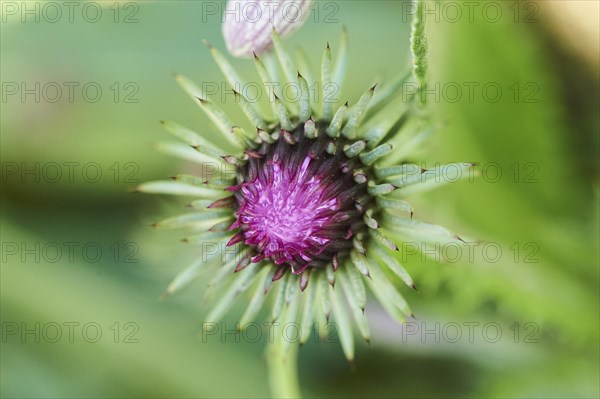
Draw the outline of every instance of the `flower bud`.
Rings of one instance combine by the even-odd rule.
[[[246,0],[229,0],[224,11],[222,28],[226,46],[231,54],[238,57],[251,57],[254,53],[259,54],[270,49],[272,45],[272,32],[274,28],[281,37],[286,37],[302,26],[308,17],[312,0],[288,0],[280,1]]]

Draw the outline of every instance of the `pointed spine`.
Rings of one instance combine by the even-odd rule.
[[[373,96],[375,89],[375,85],[369,89],[360,97],[359,101],[352,109],[349,114],[348,121],[344,126],[342,130],[342,135],[349,139],[355,139],[357,134],[356,132],[357,128],[365,114],[368,108],[369,103]]]
[[[320,296],[322,310],[325,316],[328,321],[331,311],[331,305],[330,296],[331,286],[330,286],[325,272],[319,272],[318,275],[318,285]]]
[[[277,98],[277,94],[274,84],[277,83],[271,76],[265,65],[259,57],[256,54],[254,55],[255,65],[258,73],[268,95],[268,99],[273,111],[274,116],[278,118],[278,110],[275,104],[275,99]]]
[[[262,276],[257,276],[256,280],[258,280],[255,291],[243,315],[240,320],[240,329],[242,330],[256,318],[265,301],[270,285],[274,271],[274,268],[264,268],[262,272]]]
[[[188,78],[182,75],[176,75],[175,78],[178,83],[190,97],[194,98],[200,107],[215,125],[224,135],[229,142],[236,148],[240,148],[240,143],[234,140],[230,133],[232,125],[225,113],[216,105],[206,99],[206,96],[203,91],[199,88]]]
[[[348,33],[346,28],[344,27],[342,31],[339,47],[338,53],[333,70],[333,82],[338,86],[336,87],[341,88],[343,84],[346,72],[347,67],[348,51]]]
[[[343,351],[348,361],[352,362],[354,357],[354,342],[352,324],[351,324],[339,290],[332,290],[331,293],[332,308],[335,320],[338,324],[338,332]]]
[[[273,27],[272,34],[272,38],[275,51],[280,64],[288,83],[294,84],[295,80],[295,72],[294,65],[291,58],[285,49],[281,41],[281,37]]]
[[[274,99],[274,109],[277,117],[280,123],[282,129],[289,131],[292,131],[294,128],[291,122],[287,111],[285,107],[279,97],[275,96]]]
[[[304,127],[304,134],[307,138],[312,139],[314,139],[318,137],[318,130],[317,130],[315,122],[310,118],[305,122]]]
[[[391,256],[385,251],[384,246],[380,245],[374,245],[374,252],[389,269],[395,274],[409,287],[416,290],[416,286],[411,276],[406,270],[395,258]]]
[[[236,103],[239,103],[242,110],[248,119],[252,124],[258,128],[263,130],[267,128],[266,124],[263,118],[261,117],[253,103],[249,102],[242,94],[234,90],[234,95]]]
[[[326,131],[326,132],[330,137],[335,138],[339,137],[342,124],[345,116],[348,109],[348,103],[346,102],[343,106],[339,107],[334,116]]]
[[[369,184],[368,191],[370,195],[375,196],[385,195],[390,193],[397,189],[394,185],[387,183],[383,183],[385,184],[374,185],[376,184]]]
[[[220,195],[222,196],[223,192],[221,191],[195,186],[174,181],[151,181],[140,184],[135,191],[144,193],[161,194],[177,195],[192,196],[208,198],[214,198]]]
[[[279,282],[279,285],[276,296],[275,301],[272,308],[271,317],[272,322],[276,321],[280,316],[285,302],[286,296],[286,288],[289,283],[290,277],[293,274],[289,273]]]
[[[169,132],[197,150],[206,154],[207,155],[217,158],[223,154],[224,150],[205,140],[202,136],[191,130],[183,126],[171,121],[160,121],[161,125]]]
[[[213,322],[218,322],[231,307],[236,297],[247,289],[254,276],[255,276],[259,269],[258,265],[253,265],[253,267],[248,267],[239,273],[237,277],[224,294],[221,296],[219,301],[212,307],[210,312],[206,317],[206,321]]]
[[[310,93],[308,83],[304,77],[298,71],[297,76],[297,81],[300,92],[299,105],[299,119],[300,123],[305,122],[309,119],[311,114]]]
[[[228,141],[237,148],[243,148],[244,144],[242,140],[232,134],[232,129],[234,126],[223,110],[211,101],[198,96],[197,101],[200,107],[223,134]]]
[[[393,150],[393,146],[389,143],[385,143],[368,152],[360,154],[360,158],[361,162],[365,165],[370,165],[377,161],[377,160],[391,152]]]
[[[332,80],[331,75],[331,52],[330,47],[328,42],[323,55],[321,66],[321,85],[322,105],[323,103],[322,112],[322,118],[326,120],[330,120],[333,114],[333,99],[328,95],[328,91],[332,88],[336,90],[335,84],[330,80]]]
[[[423,173],[425,170],[421,166],[414,164],[406,164],[402,165],[388,167],[381,167],[375,166],[374,170],[375,174],[378,178],[384,178],[391,177],[408,174],[409,175],[414,175]]]
[[[359,140],[352,144],[344,147],[344,151],[345,155],[349,158],[353,158],[359,155],[366,147],[366,142],[362,140]]]
[[[356,251],[352,251],[351,254],[351,259],[353,264],[359,272],[365,276],[370,277],[369,269],[367,265],[365,256],[360,254]]]
[[[384,197],[377,197],[376,200],[377,204],[382,208],[388,210],[395,209],[404,212],[409,213],[412,219],[413,212],[414,214],[414,209],[410,203],[406,201],[397,199],[393,199]]]
[[[352,265],[348,265],[341,271],[345,278],[347,278],[348,282],[352,288],[352,296],[357,306],[363,311],[365,310],[367,300],[366,291],[364,284],[362,275],[361,274],[356,267],[352,267]]]
[[[311,333],[314,320],[314,303],[317,290],[315,282],[307,286],[303,294],[303,306],[300,325],[301,329],[300,344],[306,343]],[[311,273],[312,276],[316,273]]]

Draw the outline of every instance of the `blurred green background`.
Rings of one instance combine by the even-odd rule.
[[[172,175],[191,166],[154,151],[153,143],[169,138],[157,121],[172,119],[210,136],[218,133],[175,83],[173,73],[184,73],[200,83],[224,81],[201,41],[207,39],[225,52],[218,15],[208,15],[201,1],[98,2],[74,8],[73,15],[60,1],[61,18],[43,2],[26,2],[33,14],[24,14],[25,2],[2,2],[1,36],[1,137],[2,181],[1,204],[1,397],[264,397],[269,395],[263,352],[265,338],[256,343],[230,335],[224,340],[200,337],[207,272],[193,286],[165,301],[157,300],[171,278],[197,255],[198,249],[177,241],[186,233],[154,231],[146,226],[182,208],[186,201],[128,193],[135,183]],[[455,232],[500,246],[501,256],[439,264],[413,256],[406,261],[420,292],[404,291],[417,316],[418,333],[409,336],[373,303],[366,309],[374,330],[371,346],[359,344],[356,362],[351,368],[337,343],[311,343],[300,349],[300,382],[305,397],[599,397],[598,113],[598,14],[596,2],[570,2],[574,12],[563,11],[564,2],[496,2],[493,11],[480,2],[470,16],[464,2],[450,2],[462,10],[461,18],[443,2],[430,2],[427,26],[430,42],[430,82],[434,88],[427,100],[439,130],[430,143],[425,162],[479,161],[483,177],[413,197],[417,218],[451,227]],[[343,96],[353,102],[373,82],[391,78],[409,65],[410,7],[401,1],[317,2],[306,25],[286,42],[292,48],[301,43],[316,68],[327,40],[334,51],[343,25],[351,34],[349,72]],[[247,60],[234,60],[244,76],[254,80],[254,65]],[[244,305],[243,299],[226,320],[232,328]],[[461,325],[462,339],[452,344],[453,333],[444,326]],[[484,333],[487,324],[498,326],[503,336],[495,343],[495,327]],[[486,85],[502,88],[501,95],[482,91]],[[472,343],[467,323],[476,323]],[[100,87],[103,95],[95,101],[95,88]],[[56,102],[56,85],[63,89]],[[97,4],[103,14],[96,20]]]

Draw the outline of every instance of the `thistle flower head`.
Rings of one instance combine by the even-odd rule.
[[[359,201],[369,201],[365,181],[356,182],[352,173],[353,160],[344,154],[341,146],[329,152],[327,146],[337,141],[328,140],[325,136],[315,139],[305,138],[303,125],[299,125],[294,132],[282,131],[287,138],[280,138],[274,144],[263,143],[240,169],[239,184],[232,188],[237,201],[236,220],[232,227],[241,230],[229,243],[243,241],[257,252],[251,262],[267,259],[278,265],[289,265],[293,273],[299,274],[309,267],[323,268],[336,256],[347,252],[352,246],[351,237],[364,230],[362,214],[366,208]]]
[[[327,45],[323,54],[318,97],[308,89],[314,80],[307,67],[298,72],[291,57],[285,50],[277,33],[273,31],[271,39],[285,80],[298,87],[299,101],[286,102],[278,91],[269,92],[271,113],[267,116],[241,93],[235,93],[236,100],[257,131],[249,132],[239,127],[189,79],[177,75],[177,81],[221,131],[233,152],[173,122],[164,122],[165,128],[188,144],[162,147],[168,152],[199,163],[217,162],[229,173],[210,176],[178,175],[171,180],[143,183],[138,190],[142,192],[196,196],[192,212],[157,223],[157,227],[191,227],[200,233],[185,240],[192,243],[218,240],[234,250],[224,252],[222,264],[209,285],[213,289],[221,285],[227,276],[234,275],[207,316],[207,321],[217,322],[240,295],[251,288],[253,293],[241,321],[242,327],[255,319],[267,301],[271,301],[271,320],[281,319],[301,323],[301,343],[308,339],[314,321],[328,318],[332,314],[337,324],[343,349],[349,360],[353,357],[352,319],[363,339],[369,341],[370,334],[364,311],[367,299],[366,286],[393,318],[402,321],[413,314],[391,277],[395,275],[411,288],[415,288],[413,281],[396,256],[399,242],[406,240],[460,242],[460,238],[444,228],[413,219],[413,207],[404,199],[405,195],[439,186],[450,180],[438,179],[445,171],[444,166],[428,170],[405,161],[430,133],[415,115],[420,109],[411,101],[401,101],[399,94],[403,83],[414,77],[408,72],[380,88],[371,87],[351,106],[336,99],[325,101],[328,84],[341,87],[345,71],[347,34],[343,33],[336,61],[332,60],[331,47]],[[193,280],[207,263],[202,259],[192,264],[174,279],[167,289],[168,295]],[[210,47],[212,55],[232,87],[240,80],[228,61],[217,49]],[[273,73],[255,56],[255,67],[267,90],[273,87]],[[473,164],[453,164],[452,170],[467,170]],[[307,65],[301,56],[298,63]]]
[[[254,54],[260,54],[272,47],[271,32],[274,28],[283,37],[288,36],[301,27],[309,16],[312,0],[259,1],[255,0],[228,0],[226,7],[222,28],[227,48],[232,55],[239,57],[250,57]]]

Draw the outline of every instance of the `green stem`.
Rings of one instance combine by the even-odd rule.
[[[282,345],[282,341],[276,341],[268,345],[266,352],[268,372],[269,372],[269,381],[271,392],[273,398],[301,398],[299,389],[297,359],[298,355],[298,344]]]

